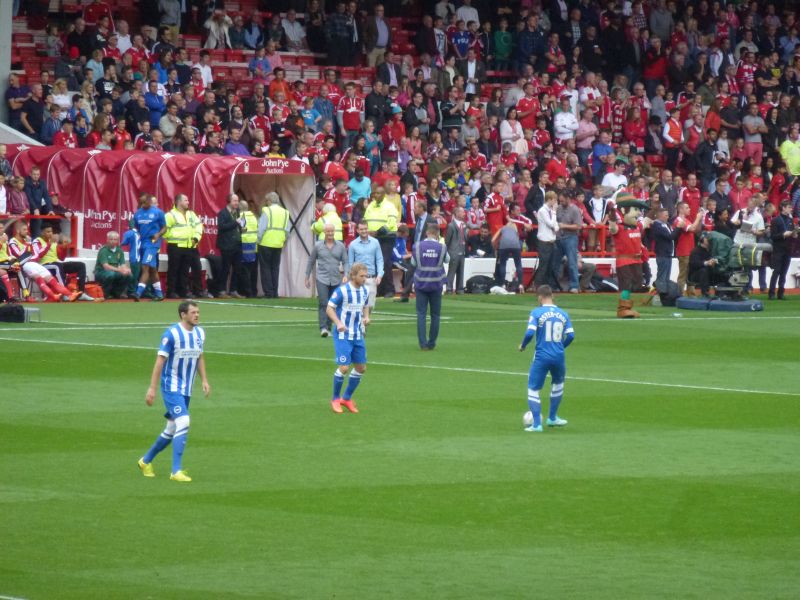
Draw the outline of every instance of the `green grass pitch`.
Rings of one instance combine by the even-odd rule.
[[[570,421],[566,430],[523,433],[527,372],[532,353],[516,351],[535,297],[446,297],[438,350],[423,354],[417,348],[413,306],[380,301],[366,340],[370,365],[356,397],[362,413],[335,415],[328,405],[334,363],[331,341],[318,338],[314,300],[202,303],[200,316],[207,330],[206,358],[213,396],[205,400],[196,385],[185,465],[195,482],[181,485],[168,480],[170,451],[156,458],[156,479],[143,479],[135,464],[163,427],[162,406],[145,407],[144,396],[161,331],[177,318],[175,304],[44,305],[42,324],[0,325],[0,596],[30,599],[182,598],[797,598],[800,588],[800,388],[798,384],[799,296],[771,304],[760,314],[673,313],[676,309],[647,307],[638,321],[616,320],[616,296],[559,296],[574,323],[577,339],[568,351],[568,375],[561,415]]]

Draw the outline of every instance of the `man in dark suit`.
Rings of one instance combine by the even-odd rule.
[[[661,206],[668,210],[670,220],[675,218],[676,212],[676,208],[678,201],[678,189],[674,184],[672,179],[673,175],[669,169],[663,169],[660,183],[656,186],[655,190],[659,195]]]
[[[465,78],[465,89],[467,100],[471,101],[473,97],[480,97],[481,87],[481,83],[486,81],[486,68],[484,63],[477,59],[476,51],[472,48],[467,51],[467,59],[459,63],[458,67],[460,74]]]
[[[445,237],[445,243],[450,260],[448,265],[447,280],[447,289],[449,293],[464,294],[464,272],[466,249],[466,226],[464,221],[465,213],[463,207],[456,207],[453,214],[453,218],[447,227]]]
[[[415,202],[414,209],[415,223],[412,240],[412,253],[418,243],[425,239],[425,232],[429,223],[438,226],[435,220],[431,218],[427,212],[427,203],[423,197]],[[413,282],[414,267],[411,264],[406,274],[406,283],[402,291],[401,298],[394,301],[398,302],[408,302]]]
[[[374,120],[375,126],[375,132],[379,133],[388,119],[391,117],[391,103],[386,92],[383,82],[376,79],[373,83],[373,90],[365,97],[365,118]]]
[[[538,182],[530,188],[524,202],[525,214],[528,218],[535,222],[537,212],[544,204],[544,199],[547,189],[550,184],[549,177],[549,173],[545,170],[540,170],[538,178]]]
[[[400,67],[395,62],[395,55],[391,50],[387,50],[384,55],[384,61],[377,67],[376,74],[376,78],[388,86],[395,86],[399,85],[401,77]]]
[[[218,232],[216,243],[221,255],[221,265],[219,289],[219,297],[229,297],[228,289],[233,291],[229,294],[237,299],[241,297],[237,290],[239,278],[241,274],[242,250],[241,225],[239,211],[239,197],[234,193],[230,193],[227,198],[228,202],[225,208],[220,211],[217,216]],[[228,283],[228,277],[231,273],[230,287]]]

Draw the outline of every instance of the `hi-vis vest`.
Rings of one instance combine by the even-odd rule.
[[[245,230],[241,232],[242,252],[242,262],[246,264],[256,263],[257,257],[257,241],[258,221],[255,215],[250,211],[244,211],[242,214],[245,220]]]
[[[262,208],[262,215],[267,215],[268,221],[268,225],[258,245],[273,248],[282,248],[286,241],[286,227],[288,223],[289,215],[288,211],[280,205],[271,205]]]
[[[250,211],[246,211],[241,214],[245,219],[245,229],[241,234],[241,238],[242,244],[256,244],[257,240],[258,221],[255,215]]]
[[[189,210],[184,214],[174,208],[164,215],[167,227],[164,236],[168,244],[173,244],[183,248],[193,248],[203,235],[203,225],[197,216],[193,211]]]
[[[426,239],[416,245],[414,249],[414,256],[416,264],[416,268],[414,274],[414,281],[415,287],[421,291],[441,291],[443,285],[446,280],[446,274],[443,265],[447,253],[444,245],[436,240]]]
[[[311,227],[312,231],[317,234],[319,240],[324,240],[324,226],[328,224],[334,224],[334,240],[343,241],[343,228],[342,221],[338,214],[334,211],[323,214]]]
[[[369,231],[374,232],[378,232],[382,227],[386,227],[389,233],[393,233],[397,231],[397,221],[398,217],[396,209],[392,203],[384,199],[381,203],[373,202],[368,205],[364,213],[363,220],[367,223]]]
[[[36,239],[35,243],[41,247],[46,248],[46,252],[38,259],[39,264],[46,265],[55,263],[59,261],[56,244],[51,242],[49,243],[40,237]]]
[[[11,262],[11,258],[8,252],[8,243],[4,243],[0,245],[0,263],[7,263]]]

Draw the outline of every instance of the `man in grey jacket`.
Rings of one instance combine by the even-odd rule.
[[[465,213],[463,207],[456,207],[453,214],[453,218],[448,225],[446,230],[445,241],[447,252],[450,258],[447,275],[447,289],[449,293],[453,293],[464,294],[464,274],[466,247],[466,225],[464,221]]]
[[[331,322],[326,313],[328,301],[336,288],[347,279],[343,274],[348,272],[347,261],[347,250],[342,242],[334,239],[335,227],[332,222],[323,226],[324,239],[317,241],[309,257],[306,270],[305,284],[307,288],[311,289],[311,274],[316,263],[316,284],[319,303],[319,324],[321,337],[328,337],[330,333]]]

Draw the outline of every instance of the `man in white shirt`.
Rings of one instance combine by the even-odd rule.
[[[471,6],[472,0],[463,0],[463,5],[457,9],[456,14],[458,20],[463,20],[465,24],[469,24],[472,20],[480,26],[480,21],[478,12],[475,8]]]
[[[200,51],[200,62],[193,65],[192,69],[196,68],[200,70],[203,83],[205,88],[208,89],[213,82],[213,78],[212,69],[210,65],[210,53],[206,50]]]
[[[293,9],[288,9],[286,16],[282,21],[282,27],[285,33],[286,41],[288,50],[292,52],[299,52],[307,49],[306,32],[302,24],[296,20],[296,11]]]
[[[537,236],[537,244],[538,262],[534,280],[534,288],[548,284],[555,279],[552,261],[555,246],[556,236],[559,227],[557,219],[557,193],[550,191],[545,194],[545,203],[537,212],[537,221],[538,225]]]
[[[115,22],[118,38],[118,44],[117,46],[121,54],[123,54],[132,47],[131,37],[129,34],[129,26],[126,20],[119,20]]]
[[[554,122],[554,129],[556,141],[561,144],[573,139],[579,126],[577,118],[571,108],[569,96],[562,96],[560,112],[555,115]]]
[[[625,162],[621,160],[616,160],[614,164],[614,171],[605,174],[602,180],[601,185],[605,187],[609,187],[615,190],[619,190],[621,188],[627,187],[628,183],[628,178],[623,173],[626,166]]]
[[[5,185],[6,179],[4,174],[0,173],[0,215],[4,215],[7,214],[7,190]]]

